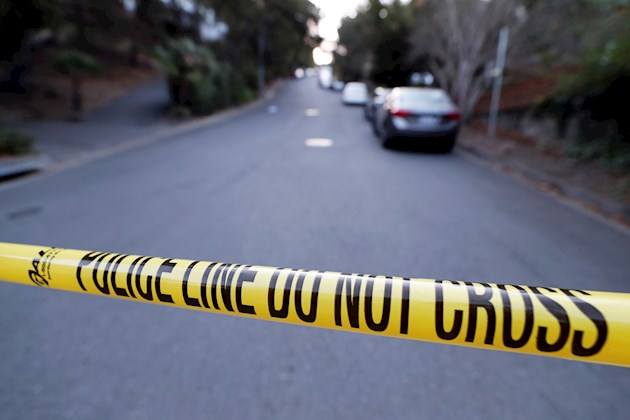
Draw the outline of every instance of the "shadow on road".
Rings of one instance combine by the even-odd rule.
[[[450,151],[445,151],[442,142],[435,140],[423,140],[419,141],[406,139],[391,139],[382,147],[385,149],[393,152],[422,154],[447,156],[451,155]]]

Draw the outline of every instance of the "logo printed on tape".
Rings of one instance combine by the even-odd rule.
[[[59,248],[50,248],[46,250],[40,250],[37,257],[32,260],[32,269],[28,271],[28,277],[34,284],[43,287],[48,287],[50,279],[50,264],[53,258],[63,250]]]

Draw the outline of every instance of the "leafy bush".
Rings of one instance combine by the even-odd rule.
[[[18,155],[31,153],[34,151],[33,144],[34,142],[33,137],[27,134],[11,130],[4,129],[0,129],[0,155]]]
[[[71,90],[72,94],[71,101],[71,105],[72,113],[71,118],[76,121],[80,121],[80,115],[83,109],[83,99],[81,83],[82,78],[89,74],[99,73],[102,69],[99,61],[89,54],[76,49],[71,48],[62,50],[57,54],[54,60],[54,66],[60,72],[70,76]]]
[[[155,55],[166,73],[168,81],[172,107],[188,107],[193,115],[207,115],[221,109],[239,104],[250,99],[240,73],[229,64],[218,62],[212,53],[207,47],[196,44],[186,37],[168,41],[165,46],[158,49]]]
[[[626,24],[630,16],[630,6],[620,7],[611,11],[614,15],[614,19],[608,23],[610,33],[584,55],[576,73],[562,83],[549,99],[553,103],[573,109],[587,110],[591,112],[595,121],[604,121],[608,119],[613,119],[619,123],[625,123],[623,106],[617,105],[624,102],[615,102],[616,99],[625,99],[630,92],[630,27]],[[628,134],[628,125],[620,127],[620,131]]]
[[[221,108],[219,99],[218,90],[214,79],[211,74],[206,74],[201,76],[198,80],[193,81],[192,85],[190,109],[194,115],[207,115]]]
[[[533,109],[534,115],[551,115],[556,119],[560,136],[568,139],[567,153],[575,157],[597,161],[608,167],[618,169],[630,169],[630,121],[627,117],[627,99],[630,94],[630,28],[626,23],[614,35],[589,51],[584,57],[580,66],[576,72],[561,83],[555,91]],[[630,7],[622,9],[625,16],[630,16]],[[571,130],[571,124],[576,121],[575,130]]]
[[[229,95],[232,105],[236,105],[254,100],[257,96],[257,92],[250,89],[244,76],[241,72],[237,71],[230,65],[228,65],[225,71],[228,73]]]
[[[578,139],[570,141],[565,149],[565,153],[569,156],[574,158],[593,161],[608,169],[626,171],[630,170],[630,144],[624,143],[612,137],[603,137],[596,140],[587,141]]]
[[[76,49],[64,49],[57,54],[54,61],[55,68],[62,73],[75,77],[80,77],[89,74],[99,73],[102,69],[99,61],[89,54]]]
[[[170,117],[177,118],[187,118],[192,116],[190,108],[182,106],[176,105],[170,107],[168,114]]]

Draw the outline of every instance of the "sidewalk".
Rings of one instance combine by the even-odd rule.
[[[0,158],[0,180],[18,175],[55,167],[58,168],[127,149],[151,142],[163,137],[180,133],[229,118],[267,102],[274,96],[281,83],[277,81],[268,86],[265,97],[237,107],[225,109],[209,116],[185,120],[175,120],[165,117],[169,99],[165,80],[160,78],[130,92],[107,105],[88,114],[79,123],[66,120],[48,121],[30,121],[14,124],[10,127],[31,134],[35,139],[35,147],[39,153],[31,156],[9,157]]]
[[[168,105],[168,95],[164,81],[160,79],[149,83],[115,100],[108,105],[85,116],[81,122],[74,122],[65,120],[53,121],[32,121],[15,124],[14,128],[28,133],[34,136],[36,149],[42,154],[48,157],[51,163],[58,163],[76,158],[88,152],[92,152],[107,147],[113,147],[123,143],[132,138],[149,135],[159,131],[172,124],[167,122],[163,117],[165,109]]]
[[[511,136],[506,130],[498,130],[496,139],[488,140],[483,126],[465,126],[460,134],[458,148],[462,151],[493,166],[495,169],[523,180],[541,191],[560,197],[576,206],[630,228],[630,174],[623,175],[612,173],[603,169],[596,164],[568,158],[558,150],[544,147],[533,139],[523,139]]]

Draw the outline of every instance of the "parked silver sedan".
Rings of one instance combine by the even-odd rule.
[[[446,92],[441,89],[433,88],[405,87],[394,88],[388,96],[383,106],[376,111],[375,124],[376,132],[386,148],[394,140],[401,140],[406,144],[418,144],[431,143],[444,152],[450,152],[455,144],[460,125],[460,113]]]

